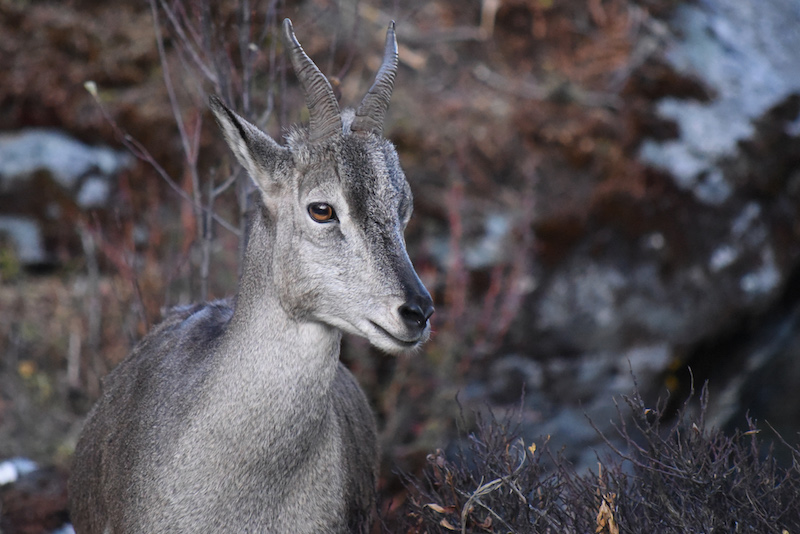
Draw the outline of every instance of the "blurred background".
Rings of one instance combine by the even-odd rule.
[[[344,107],[357,105],[379,67],[387,23],[396,20],[401,61],[384,134],[395,143],[415,197],[415,213],[406,235],[410,256],[436,303],[432,340],[418,353],[394,358],[380,353],[360,339],[346,337],[341,357],[363,384],[378,417],[383,454],[381,494],[400,503],[405,492],[396,472],[417,472],[433,450],[454,448],[478,412],[514,413],[528,442],[548,438],[579,469],[593,469],[606,444],[589,422],[613,439],[616,400],[638,388],[647,403],[666,400],[668,418],[696,387],[709,383],[707,422],[727,430],[768,422],[793,444],[800,426],[800,54],[800,0],[435,0],[423,2],[337,0],[135,0],[0,0],[0,460],[16,459],[0,468],[1,532],[51,532],[66,522],[64,481],[83,418],[100,392],[102,378],[170,306],[234,294],[250,180],[234,164],[205,105],[212,91],[277,139],[308,115],[277,36],[280,20],[290,16],[301,44],[331,81]],[[36,474],[11,485],[2,475],[14,469]]]

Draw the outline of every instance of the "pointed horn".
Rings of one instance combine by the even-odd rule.
[[[398,66],[398,50],[395,32],[395,24],[393,20],[389,25],[386,37],[383,61],[373,84],[357,109],[351,128],[352,131],[371,132],[380,135],[383,129],[384,118],[389,105],[395,77]]]
[[[329,82],[305,52],[299,43],[294,33],[291,21],[287,17],[283,23],[283,39],[295,72],[303,91],[310,116],[309,139],[312,142],[323,140],[335,135],[341,135],[342,129],[342,122],[339,106]]]

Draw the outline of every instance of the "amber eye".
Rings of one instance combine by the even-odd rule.
[[[315,221],[321,223],[336,221],[337,218],[333,207],[326,203],[313,203],[308,206],[308,212],[311,218]]]

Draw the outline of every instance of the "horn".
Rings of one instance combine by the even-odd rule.
[[[351,126],[351,131],[370,132],[380,135],[383,129],[384,118],[389,105],[395,77],[398,66],[398,50],[395,32],[395,24],[393,20],[389,25],[386,36],[383,62],[378,72],[374,83],[365,96],[358,108]]]
[[[339,105],[334,95],[331,85],[327,79],[304,51],[294,33],[291,21],[287,17],[283,23],[283,39],[293,66],[293,68],[302,88],[310,115],[309,138],[311,142],[321,141],[335,135],[341,135],[342,129],[342,123]]]

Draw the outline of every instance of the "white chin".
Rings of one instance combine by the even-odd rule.
[[[418,344],[411,345],[405,344],[401,345],[382,336],[375,335],[368,338],[371,344],[381,350],[390,354],[400,354],[414,349]]]
[[[399,354],[405,352],[413,351],[419,348],[429,337],[429,328],[426,329],[421,337],[415,340],[407,341],[394,336],[384,329],[380,328],[374,328],[367,337],[372,345],[390,354]]]
[[[430,333],[430,326],[427,327],[419,338],[410,340],[405,340],[400,335],[396,336],[387,329],[382,327],[373,321],[365,321],[357,326],[355,324],[332,317],[328,317],[325,322],[348,333],[357,335],[365,338],[374,346],[390,354],[398,354],[415,350],[419,348],[428,338]]]

